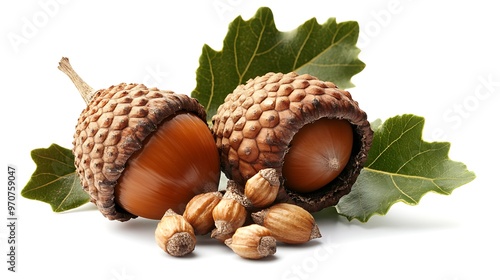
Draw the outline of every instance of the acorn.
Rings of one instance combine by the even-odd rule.
[[[312,214],[299,206],[287,203],[277,203],[268,208],[251,214],[253,221],[257,224],[269,229],[275,239],[281,242],[289,244],[300,244],[305,243],[313,239],[322,237],[318,226]]]
[[[164,213],[164,215],[159,222],[155,230],[155,240],[158,246],[164,251],[170,255],[178,257],[186,255],[190,253],[195,249],[196,243],[196,237],[192,226],[183,215],[175,213],[171,208]]]
[[[239,193],[232,190],[232,186],[226,189],[222,198],[213,209],[212,212],[215,228],[211,233],[211,237],[223,241],[231,236],[239,228],[244,225],[248,217],[248,212]]]
[[[213,137],[206,121],[206,113],[203,107],[197,100],[186,95],[132,83],[121,83],[108,88],[95,91],[79,77],[72,68],[67,58],[62,58],[58,68],[69,76],[81,94],[87,105],[79,117],[74,136],[73,146],[74,162],[83,189],[90,195],[90,199],[105,217],[111,220],[125,221],[139,216],[145,218],[159,220],[168,209],[182,213],[190,199],[201,193],[217,191],[220,174],[219,156]]]
[[[268,229],[260,225],[255,224],[251,224],[237,229],[232,237],[225,240],[224,243],[236,253],[243,258],[250,259],[260,259],[276,254],[276,239],[272,236],[272,232]]]
[[[247,81],[228,94],[212,119],[212,129],[220,155],[222,170],[228,178],[235,181],[240,188],[244,190],[245,182],[262,169],[275,168],[280,176],[280,189],[275,203],[282,202],[295,204],[311,212],[318,211],[326,207],[336,205],[341,197],[350,192],[351,187],[360,173],[372,142],[373,134],[366,114],[348,92],[340,89],[332,82],[322,81],[315,77],[307,74],[299,75],[295,73],[271,73]]]
[[[222,192],[216,191],[218,192],[210,192],[199,194],[192,198],[188,203],[183,214],[183,216],[187,221],[193,227],[195,235],[204,235],[212,231],[215,227],[215,222],[212,214],[213,210],[219,203],[223,196]]]

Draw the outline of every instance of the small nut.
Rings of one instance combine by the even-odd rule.
[[[275,168],[268,168],[262,169],[246,181],[244,193],[247,199],[249,200],[253,207],[260,208],[268,207],[273,203],[277,196],[279,189],[280,183],[278,174]]]
[[[222,198],[222,193],[217,191],[215,192],[211,192],[199,194],[195,196],[190,200],[186,206],[183,216],[189,223],[193,227],[195,235],[204,235],[210,232],[215,226],[213,217],[212,213],[215,206],[219,203]]]
[[[262,226],[255,224],[250,225],[238,228],[232,237],[225,240],[225,244],[232,249],[235,253],[244,258],[251,259],[260,259],[275,254],[276,250],[276,239],[271,234],[270,230]]]
[[[227,189],[223,197],[213,210],[212,215],[214,220],[215,228],[211,233],[211,237],[223,241],[228,238],[231,237],[234,232],[245,223],[247,216],[247,211],[241,202],[241,197],[230,189]]]
[[[306,210],[293,204],[283,203],[278,203],[266,209],[256,212],[251,215],[254,222],[267,228],[272,232],[272,234],[278,241],[289,244],[299,244],[304,243],[312,239],[321,237],[318,227],[312,215]]]
[[[174,212],[173,210],[169,209],[165,213],[161,220],[159,222],[155,231],[155,239],[157,243],[164,251],[173,256],[183,256],[194,251],[196,240],[193,227],[188,223],[184,217]]]

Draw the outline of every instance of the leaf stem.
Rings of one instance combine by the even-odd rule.
[[[74,70],[71,65],[68,58],[66,57],[62,57],[59,63],[58,69],[60,70],[68,76],[76,87],[80,93],[87,105],[89,104],[95,92],[93,88],[88,85]]]

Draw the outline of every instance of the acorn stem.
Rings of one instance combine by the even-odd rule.
[[[62,57],[59,63],[58,69],[60,70],[68,76],[76,87],[80,93],[87,105],[89,104],[95,92],[93,88],[88,85],[74,70],[71,65],[68,58],[66,57]]]

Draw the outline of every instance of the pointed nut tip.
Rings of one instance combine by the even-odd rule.
[[[322,236],[320,232],[319,228],[317,224],[314,224],[314,225],[311,232],[310,239],[310,240],[318,238],[321,238]]]

